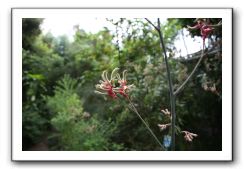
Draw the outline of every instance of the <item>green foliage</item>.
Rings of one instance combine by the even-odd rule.
[[[22,36],[23,34],[22,40],[23,48],[26,50],[32,50],[33,48],[32,44],[35,40],[37,36],[41,33],[40,26],[41,22],[42,24],[43,19],[27,18],[23,18],[22,21]]]
[[[104,126],[105,128],[111,125],[109,123],[105,124],[106,123],[100,124],[96,117],[90,118],[91,114],[83,111],[82,103],[79,97],[76,93],[76,89],[77,81],[73,79],[69,76],[65,74],[64,78],[59,81],[58,82],[54,92],[54,97],[47,97],[47,105],[49,109],[53,112],[51,123],[55,130],[50,138],[51,141],[55,140],[59,143],[52,147],[55,150],[68,150],[72,151],[83,150],[108,150],[111,148],[109,142],[109,132],[111,129],[104,130]],[[119,150],[123,147],[119,144],[111,144]]]
[[[94,93],[95,86],[101,78],[102,71],[106,70],[110,71],[116,67],[120,67],[120,71],[127,69],[128,73],[127,82],[136,86],[130,95],[133,102],[142,116],[159,139],[163,141],[164,135],[168,135],[168,130],[161,132],[156,124],[166,123],[169,119],[159,111],[170,107],[167,76],[164,62],[157,32],[143,19],[134,19],[130,20],[123,18],[107,20],[117,28],[117,32],[111,32],[106,28],[94,34],[88,33],[78,27],[72,43],[66,36],[54,37],[50,34],[43,35],[40,30],[41,19],[23,19],[23,49],[22,53],[23,65],[22,81],[23,89],[23,138],[24,150],[31,148],[34,144],[47,139],[49,150],[142,150],[160,150],[155,141],[136,115],[129,109],[127,101],[115,100]],[[221,96],[221,54],[217,53],[206,56],[199,69],[183,91],[176,100],[177,126],[177,141],[176,146],[177,150],[221,150],[221,119],[222,112],[221,107],[222,103]],[[175,89],[184,81],[196,63],[196,59],[189,58],[184,60],[174,57],[174,42],[180,30],[187,25],[192,25],[193,19],[169,19],[161,26],[165,39],[167,52],[169,53],[169,64]],[[181,129],[196,132],[200,136],[190,144],[185,142],[181,133]],[[208,46],[212,47],[219,42],[218,38],[221,38],[221,30],[215,30],[214,34],[218,39],[211,35],[212,43]],[[217,92],[209,89],[215,84]],[[120,35],[121,43],[116,42]],[[199,36],[196,31],[192,34]]]
[[[48,121],[47,120],[44,116],[45,114],[41,112],[40,111],[35,103],[32,103],[32,105],[25,105],[22,110],[23,110],[23,116],[22,114],[23,121],[22,121],[24,125],[22,127],[23,136],[22,137],[23,145],[23,149],[29,148],[29,144],[38,143],[43,135],[45,130],[47,129],[47,125]]]

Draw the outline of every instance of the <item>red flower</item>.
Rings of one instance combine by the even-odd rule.
[[[203,41],[204,44],[205,42],[205,40],[210,33],[212,32],[213,28],[208,24],[207,23],[205,20],[201,19],[197,19],[197,24],[194,26],[193,27],[187,26],[188,29],[200,29],[200,31]]]
[[[107,93],[110,97],[114,98],[118,98],[117,97],[114,91],[113,90],[113,86],[110,84],[108,84],[107,87]]]
[[[127,86],[126,85],[126,81],[121,81],[120,84],[119,90],[119,94],[123,95],[124,97],[128,97],[128,95],[126,93]]]
[[[127,85],[126,76],[126,69],[123,73],[123,75],[122,80],[119,74],[117,72],[119,68],[115,68],[112,72],[111,74],[111,78],[109,79],[108,80],[108,75],[107,71],[104,71],[102,74],[102,80],[98,81],[101,83],[99,84],[97,84],[96,87],[97,90],[95,92],[99,94],[102,94],[107,95],[113,98],[117,98],[117,94],[119,94],[127,98],[128,96],[128,91],[135,85]],[[116,81],[119,85],[119,87],[115,87],[116,85]]]
[[[104,71],[101,76],[102,78],[103,79],[99,81],[100,83],[101,84],[97,84],[96,87],[97,90],[95,92],[99,94],[102,94],[107,95],[113,98],[117,98],[117,96],[114,90],[115,86],[114,88],[113,83],[115,80],[116,75],[115,73],[117,72],[118,68],[116,68],[112,71],[111,76],[111,77],[112,78],[108,79],[108,75],[107,71]]]
[[[202,37],[204,42],[205,42],[206,37],[211,33],[213,29],[207,25],[202,25],[201,29],[200,27]]]
[[[127,85],[126,76],[126,72],[128,71],[124,70],[123,73],[122,79],[119,74],[117,74],[118,82],[120,85],[117,91],[118,93],[125,97],[128,97],[128,93],[127,95],[128,90],[129,90],[135,85]]]

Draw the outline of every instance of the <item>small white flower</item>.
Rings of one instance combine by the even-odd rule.
[[[172,114],[167,110],[169,109],[164,109],[166,110],[161,110],[161,112],[165,115],[171,116],[170,115]]]
[[[182,131],[182,133],[186,134],[184,135],[184,139],[189,142],[192,142],[193,138],[199,136],[197,134],[186,131]]]
[[[162,131],[166,129],[168,128],[166,127],[168,127],[172,124],[169,123],[167,124],[158,124],[158,126],[160,129]]]

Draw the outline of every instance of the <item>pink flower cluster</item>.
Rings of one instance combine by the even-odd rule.
[[[123,73],[122,78],[121,78],[119,73],[118,72],[119,68],[115,68],[112,72],[109,80],[108,76],[108,72],[107,71],[103,71],[102,76],[101,74],[102,80],[98,81],[101,83],[96,85],[96,89],[95,93],[106,95],[110,96],[111,98],[115,99],[120,95],[125,96],[123,97],[128,97],[128,91],[132,89],[134,87],[133,83],[132,85],[127,85],[126,76],[126,72],[128,71],[124,70]],[[117,86],[118,84],[118,88]]]
[[[185,141],[190,142],[192,142],[193,138],[198,136],[197,134],[189,132],[190,131],[182,131],[180,132],[184,134],[184,137]],[[164,124],[158,124],[158,126],[160,130],[160,131],[164,131],[165,130],[171,126],[171,121],[170,123]],[[171,112],[167,109],[163,110],[160,111],[163,113],[167,118],[167,116],[171,118],[169,119],[172,120],[171,117]]]
[[[188,142],[192,142],[193,138],[198,136],[199,135],[186,131],[182,131],[182,133],[186,134],[184,135],[184,139]]]
[[[209,34],[213,31],[213,28],[203,19],[198,18],[197,20],[197,24],[194,26],[193,27],[187,26],[189,30],[190,29],[200,29],[201,35],[204,43],[205,41],[205,40]]]

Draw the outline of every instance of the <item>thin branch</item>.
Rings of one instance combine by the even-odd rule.
[[[130,104],[129,108],[134,112],[136,113],[136,114],[140,119],[146,127],[150,133],[154,138],[156,141],[164,151],[164,148],[162,144],[160,142],[156,136],[145,121],[138,112],[136,108],[128,96],[127,98]]]
[[[194,68],[190,74],[187,78],[182,84],[174,93],[174,95],[177,95],[184,87],[191,78],[196,71],[200,64],[204,56],[205,56],[204,52],[205,46],[204,48],[205,44],[203,47],[203,48],[201,56]]]
[[[145,21],[146,19],[149,23],[150,24],[158,31],[159,31],[159,28],[152,23],[149,19],[145,18]]]
[[[158,26],[159,30],[158,32],[159,34],[161,47],[162,47],[165,60],[166,67],[168,80],[169,84],[169,87],[170,91],[169,89],[170,93],[170,96],[173,96],[173,87],[171,77],[169,68],[168,59],[165,46],[164,44],[163,37],[162,33],[160,29],[160,21],[158,17]],[[171,112],[172,114],[174,113],[172,112]]]
[[[170,100],[171,109],[172,117],[172,122],[171,133],[172,143],[171,150],[174,151],[175,149],[175,121],[176,117],[175,108],[175,97],[173,91],[173,85],[170,72],[168,61],[168,59],[165,46],[164,44],[163,37],[161,30],[160,24],[160,20],[158,17],[158,31],[160,39],[161,48],[162,48],[165,60],[166,67],[167,73],[168,82],[169,86]]]

